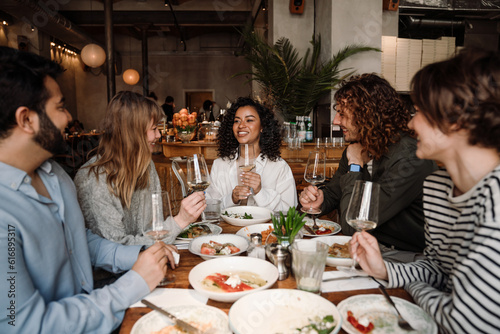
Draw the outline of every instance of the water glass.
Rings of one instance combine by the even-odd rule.
[[[204,217],[203,221],[205,222],[216,223],[220,220],[221,210],[221,200],[217,199],[206,199],[206,202],[207,206],[204,211]]]
[[[298,289],[318,294],[320,293],[322,278],[325,267],[329,247],[326,243],[314,240],[301,240],[293,242],[290,248],[292,255],[292,270],[294,274]]]

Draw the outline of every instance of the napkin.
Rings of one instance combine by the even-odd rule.
[[[176,265],[178,265],[180,260],[180,255],[179,253],[174,251],[175,252],[172,252],[174,259]]]
[[[321,289],[322,292],[349,291],[350,290],[373,289],[378,288],[378,283],[368,276],[365,277],[341,280],[326,282],[322,282]],[[353,275],[347,273],[339,271],[329,271],[323,273],[323,280],[327,278],[345,277],[349,277]],[[387,282],[383,280],[377,280],[381,285],[387,286]]]
[[[161,288],[157,288],[144,298],[152,303],[164,308],[175,306],[186,305],[204,305],[208,302],[208,297],[205,297],[196,291],[192,289]],[[147,307],[140,301],[130,306],[131,307]]]
[[[188,249],[190,241],[184,240],[176,240],[172,243],[179,249]]]

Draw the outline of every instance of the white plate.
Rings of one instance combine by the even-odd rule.
[[[222,228],[217,225],[211,224],[190,224],[190,226],[193,225],[204,225],[209,227],[212,233],[210,234],[205,235],[207,236],[214,235],[218,235],[222,233]],[[196,238],[188,238],[178,237],[175,239],[179,240],[190,241]],[[189,228],[189,225],[188,227],[184,229],[181,233]]]
[[[227,334],[231,333],[228,324],[228,316],[221,310],[214,307],[202,305],[189,305],[184,306],[176,306],[165,309],[181,319],[190,322],[197,322],[201,324],[211,323],[215,333],[220,333]],[[173,321],[156,311],[152,311],[139,319],[134,325],[131,331],[131,334],[139,334],[150,333],[153,331],[158,331],[167,326],[173,325]]]
[[[329,228],[333,232],[326,234],[317,235],[315,234],[311,234],[306,230],[303,227],[301,230],[304,234],[304,236],[315,237],[320,237],[333,235],[338,233],[341,231],[341,227],[338,223],[326,220],[316,219],[316,224],[321,227]],[[310,226],[311,228],[313,225],[313,220],[310,218],[306,217],[306,225]]]
[[[352,258],[343,258],[339,257],[327,256],[326,263],[326,265],[335,267],[338,266],[351,266],[352,264]],[[352,237],[350,236],[339,236],[341,235],[335,236],[336,235],[333,236],[327,236],[323,238],[320,239],[320,241],[329,245],[330,246],[334,244],[335,243],[340,244],[344,244],[349,243]]]
[[[205,236],[201,236],[192,240],[188,248],[190,252],[201,257],[202,259],[207,260],[225,257],[238,255],[244,252],[248,249],[249,243],[248,239],[244,237],[238,235],[230,234],[218,234],[220,235]],[[210,241],[214,241],[222,244],[227,243],[232,243],[241,250],[236,253],[225,255],[207,255],[201,253],[201,248],[203,243],[209,243]]]
[[[347,320],[347,310],[351,311],[356,319],[362,324],[367,326],[370,321],[374,324],[374,329],[371,333],[375,334],[398,333],[408,333],[397,325],[397,315],[396,311],[386,300],[383,295],[367,294],[364,295],[358,295],[347,298],[338,304],[338,308],[343,318],[342,328],[349,334],[359,334],[359,331],[354,328]],[[410,333],[435,334],[439,331],[433,319],[423,310],[417,305],[409,302],[400,298],[391,296],[403,318],[409,322],[412,327],[416,330]]]
[[[268,209],[254,206],[234,206],[222,210],[221,215],[222,219],[228,223],[235,226],[246,226],[250,225],[263,223],[271,220],[272,211]],[[232,218],[223,214],[227,211],[228,214],[237,214],[244,215],[244,213],[251,214],[253,217],[253,219],[248,219]]]
[[[197,265],[189,272],[189,282],[194,289],[201,294],[213,300],[224,302],[233,302],[246,295],[267,289],[273,285],[278,278],[278,270],[274,265],[267,261],[251,257],[226,257],[203,262]],[[236,271],[246,271],[254,273],[258,275],[267,282],[264,286],[250,290],[238,292],[216,292],[207,290],[203,287],[202,282],[208,275],[219,273],[235,272]]]
[[[229,321],[231,330],[236,334],[248,334],[295,333],[296,328],[300,328],[309,324],[309,319],[319,316],[321,319],[327,315],[332,315],[336,322],[336,326],[331,333],[338,333],[341,327],[342,319],[339,312],[333,303],[318,295],[299,290],[281,289],[272,289],[253,293],[242,298],[232,305],[229,311]]]

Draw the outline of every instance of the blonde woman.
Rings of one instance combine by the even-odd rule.
[[[154,146],[160,136],[156,125],[164,116],[162,109],[153,101],[139,94],[128,91],[121,91],[109,103],[104,121],[104,132],[100,140],[96,155],[80,168],[74,180],[77,188],[78,197],[87,227],[97,234],[112,241],[127,245],[136,244],[150,245],[154,242],[141,234],[142,217],[140,215],[140,192],[147,190],[161,190],[160,183],[152,158]],[[197,219],[206,206],[203,192],[196,192],[183,200],[178,215],[170,219],[170,234],[165,243],[171,243],[182,229]]]

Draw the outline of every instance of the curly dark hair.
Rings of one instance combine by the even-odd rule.
[[[411,118],[411,113],[405,105],[396,91],[386,80],[373,73],[352,76],[350,79],[341,82],[341,87],[335,94],[335,99],[337,105],[348,110],[352,113],[352,118],[353,124],[357,126],[360,136],[359,142],[362,146],[374,159],[378,159],[388,151],[388,147],[399,140],[402,133],[413,133],[408,127],[408,123]]]
[[[462,50],[460,54],[451,59],[428,65],[415,74],[411,84],[412,90],[411,96],[414,103],[430,124],[436,126],[444,133],[466,129],[469,133],[469,144],[495,149],[500,152],[500,54],[495,52],[471,48]]]
[[[273,113],[269,109],[250,98],[246,97],[239,97],[232,105],[225,115],[219,130],[217,139],[218,149],[218,156],[224,158],[235,159],[238,149],[239,143],[235,137],[233,131],[234,118],[237,110],[242,107],[249,106],[254,108],[257,112],[260,119],[262,131],[259,141],[262,156],[266,157],[272,161],[277,161],[281,156],[280,148],[281,142],[280,126]]]

